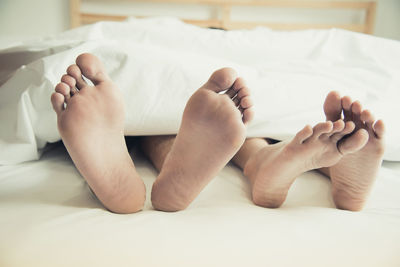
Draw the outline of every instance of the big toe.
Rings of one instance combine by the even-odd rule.
[[[89,53],[85,53],[80,55],[79,55],[76,60],[76,64],[78,65],[81,70],[83,75],[89,79],[96,85],[104,81],[110,80],[105,70],[103,63],[94,55]]]
[[[212,90],[216,92],[220,92],[229,89],[234,83],[237,77],[237,74],[235,70],[231,68],[223,68],[214,72],[209,79],[204,87],[205,87]]]
[[[327,121],[328,120],[334,122],[340,119],[341,119],[342,107],[340,94],[335,91],[333,91],[328,94],[326,98],[323,106]]]

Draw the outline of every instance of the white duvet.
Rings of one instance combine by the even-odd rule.
[[[246,31],[224,31],[199,28],[171,18],[133,19],[120,23],[99,23],[69,31],[53,37],[23,44],[0,51],[0,164],[11,164],[40,158],[41,150],[47,142],[54,142],[60,139],[56,123],[56,117],[51,107],[50,96],[61,76],[79,54],[85,52],[95,53],[105,64],[107,71],[123,92],[126,103],[126,135],[151,135],[176,133],[186,101],[195,90],[204,83],[215,69],[227,66],[235,68],[240,76],[244,77],[252,90],[256,111],[255,120],[248,126],[248,136],[257,136],[277,138],[286,138],[293,135],[306,124],[314,124],[324,119],[322,108],[324,98],[329,91],[335,90],[359,100],[379,118],[384,119],[387,127],[385,160],[400,161],[400,127],[398,117],[400,113],[400,42],[339,30],[315,30],[288,32],[280,32],[262,28]]]

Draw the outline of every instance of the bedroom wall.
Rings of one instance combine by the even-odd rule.
[[[25,0],[0,0],[0,39],[26,39],[38,36],[52,34],[66,30],[69,26],[69,4],[68,0],[37,0],[33,1]],[[378,0],[378,5],[375,31],[375,35],[388,38],[400,40],[400,0]],[[180,11],[174,10],[174,7],[154,9],[154,5],[143,4],[139,7],[141,11],[156,15],[168,13],[170,15]],[[212,10],[207,10],[202,12],[198,11],[190,11],[196,16],[203,16],[205,12],[212,12]],[[296,14],[292,12],[293,19],[296,20]]]
[[[69,0],[0,0],[0,38],[15,38],[37,36],[51,34],[63,31],[68,28],[69,22]]]
[[[400,40],[400,0],[378,0],[377,17],[375,29],[375,35],[379,36],[393,39]]]

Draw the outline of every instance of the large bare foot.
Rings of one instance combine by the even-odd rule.
[[[276,208],[282,205],[286,198],[289,189],[294,181],[300,174],[313,169],[334,165],[342,158],[344,154],[351,153],[366,144],[358,139],[352,139],[340,144],[337,143],[344,136],[354,130],[354,124],[350,122],[345,124],[341,119],[335,123],[329,122],[319,123],[313,128],[307,126],[300,131],[291,141],[286,141],[271,145],[266,146],[250,157],[247,162],[244,169],[244,173],[249,179],[252,184],[252,195],[254,203],[261,206],[271,208]]]
[[[213,73],[208,82],[195,92],[189,100],[184,111],[180,128],[172,147],[163,164],[161,172],[154,184],[152,190],[152,202],[155,209],[166,211],[176,211],[184,209],[194,200],[201,191],[211,180],[229,161],[233,157],[245,140],[245,124],[252,118],[253,113],[249,90],[242,79],[238,78],[234,70],[229,68],[224,68]],[[227,90],[224,94],[220,93]]]
[[[129,213],[139,211],[143,206],[145,198],[145,187],[137,173],[126,147],[123,133],[124,127],[124,104],[120,91],[112,82],[106,73],[102,64],[98,58],[90,54],[82,54],[76,60],[76,64],[69,66],[66,75],[62,76],[61,81],[56,87],[51,99],[54,109],[57,114],[58,128],[63,141],[75,165],[99,199],[110,211],[121,213]],[[89,85],[83,80],[82,75],[92,81],[94,86]]]
[[[376,121],[370,111],[366,110],[362,110],[362,106],[358,101],[354,102],[347,96],[341,98],[337,92],[330,92],[327,97],[324,104],[324,110],[327,120],[335,121],[341,119],[343,111],[345,121],[353,121],[356,126],[354,132],[349,137],[345,137],[343,141],[346,142],[347,139],[356,137],[357,138],[367,140],[366,145],[359,150],[344,156],[338,163],[327,169],[324,173],[330,176],[332,183],[332,190],[333,198],[337,208],[355,211],[362,209],[370,192],[375,180],[382,161],[384,150],[384,123],[380,120]]]

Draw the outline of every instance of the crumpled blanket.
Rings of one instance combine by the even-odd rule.
[[[400,113],[400,42],[342,30],[273,31],[262,27],[249,30],[225,31],[201,28],[170,18],[132,19],[122,22],[103,22],[85,26],[53,36],[0,51],[0,164],[11,164],[38,159],[46,143],[60,140],[55,115],[51,107],[50,96],[66,69],[80,53],[91,52],[103,61],[110,76],[123,92],[126,105],[125,135],[149,135],[172,134],[177,132],[185,104],[191,94],[205,82],[214,70],[228,66],[236,69],[239,75],[244,77],[252,91],[256,115],[248,127],[248,137],[269,137],[279,139],[289,138],[307,124],[313,124],[325,120],[322,107],[325,96],[331,89],[359,100],[379,118],[384,119],[387,127],[385,160],[400,161],[400,125],[398,117]]]

